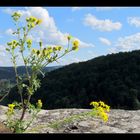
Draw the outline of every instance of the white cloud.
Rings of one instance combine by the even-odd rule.
[[[87,14],[84,19],[84,24],[87,26],[91,27],[92,29],[96,29],[100,31],[105,31],[109,32],[113,30],[120,30],[122,26],[123,25],[119,22],[113,22],[109,19],[103,19],[105,20],[97,19],[94,15],[90,14]]]
[[[137,34],[128,35],[130,36],[120,37],[115,45],[116,49],[119,51],[128,51],[140,49],[140,33],[135,33]]]
[[[20,10],[16,7],[15,6],[13,10],[13,8],[8,8],[10,7],[6,8],[2,11],[4,12],[11,15],[13,12],[18,12],[23,15],[27,16],[31,16],[30,12],[24,10]],[[26,6],[25,9],[28,9]]]
[[[4,32],[8,35],[13,35],[13,31],[14,32],[12,29],[8,29]]]
[[[0,65],[2,66],[6,66],[11,65],[9,54],[8,56],[7,53],[5,49],[6,49],[6,46],[4,45],[0,45]]]
[[[0,52],[5,51],[5,47],[6,48],[4,45],[0,45]]]
[[[108,39],[101,37],[99,39],[101,43],[106,44],[104,45],[110,46],[111,44],[111,43]]]
[[[64,33],[60,31],[57,27],[54,18],[50,16],[48,12],[45,8],[37,7],[29,7],[21,10],[15,9],[17,10],[8,8],[8,10],[4,12],[7,12],[9,14],[13,13],[13,11],[17,11],[21,13],[23,16],[24,17],[20,19],[22,20],[28,16],[34,16],[38,18],[42,19],[42,23],[32,31],[30,35],[28,37],[32,39],[37,42],[41,40],[39,39],[43,40],[43,44],[44,46],[49,45],[58,45],[67,46],[67,37],[68,33]],[[80,38],[73,37],[73,39],[77,39],[80,43],[80,46],[78,47],[94,47],[94,44],[88,43],[85,42],[79,39]],[[7,65],[5,66],[11,65],[12,67],[12,62],[11,64],[10,60],[5,60],[4,53],[1,53],[1,55],[3,55],[0,61],[1,61],[0,64],[2,64],[3,66]],[[73,58],[67,63],[78,62],[78,59],[74,58]],[[22,59],[20,58],[18,58],[18,65],[22,65],[23,63]],[[12,29],[8,29],[6,32],[7,34],[11,34],[13,30]],[[7,54],[9,53],[6,53],[6,57],[11,57]]]
[[[6,55],[4,52],[0,52],[0,56],[3,57],[7,56]]]
[[[140,27],[140,17],[128,17],[128,23],[131,25],[133,25],[137,27]]]
[[[71,64],[72,63],[77,63],[82,61],[84,61],[80,59],[75,57],[70,57],[72,58],[69,58],[65,59],[67,58],[62,58],[59,60],[60,64],[67,65]]]
[[[116,53],[118,52],[117,48],[112,48],[114,47],[110,48],[109,47],[108,52],[109,54]]]
[[[11,54],[10,56],[9,52],[6,51],[6,48],[8,48],[7,45],[0,45],[0,66],[13,66],[13,64],[11,60]],[[19,52],[15,53],[18,55],[17,60],[17,64],[19,65],[23,65],[23,62],[21,54]]]
[[[79,41],[80,46],[84,48],[91,47],[95,47],[95,45],[91,43],[86,43],[76,38],[75,39]]]
[[[32,31],[31,37],[36,41],[38,42],[40,39],[43,40],[44,44],[48,44],[59,45],[66,46],[67,44],[67,36],[66,38],[67,33],[64,33],[60,31],[57,27],[54,19],[49,14],[47,10],[47,9],[40,7],[26,7],[28,8],[24,8],[24,10],[18,10],[18,12],[20,12],[23,16],[24,18],[28,16],[32,16],[31,15],[36,17],[42,19],[42,23]],[[80,43],[81,41],[80,47],[86,47],[95,46],[92,44],[84,42],[79,39]],[[9,8],[10,13],[12,12]]]
[[[122,52],[126,52],[134,50],[139,50],[140,48],[140,33],[135,33],[137,34],[128,35],[130,36],[119,37],[116,42],[114,42],[112,46],[113,46],[115,47],[108,48],[108,52],[109,54],[114,53]]]
[[[8,7],[9,8],[4,8],[3,11],[5,13],[10,14],[14,11],[12,9]]]

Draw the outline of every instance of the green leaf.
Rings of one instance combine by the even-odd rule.
[[[26,86],[28,85],[22,84],[23,89],[24,87],[28,87]]]
[[[5,50],[9,52],[11,50],[9,48],[5,48],[7,49]]]

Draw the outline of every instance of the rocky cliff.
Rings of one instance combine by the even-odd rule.
[[[67,123],[65,118],[70,118],[71,116],[85,112],[89,112],[91,110],[89,109],[57,109],[53,110],[43,110],[39,113],[37,118],[28,129],[25,133],[140,133],[140,110],[131,111],[129,110],[112,109],[109,114],[109,121],[105,123],[100,119],[95,117],[87,117],[79,119],[75,119],[70,121],[70,119],[67,119]],[[4,106],[0,106],[0,122],[4,121],[6,117],[4,113],[5,113],[6,109],[8,108]],[[62,124],[58,127],[54,124],[60,124],[58,123],[65,119],[65,123],[60,123]],[[30,115],[26,113],[25,120],[26,120],[30,119]],[[1,131],[2,127],[0,127],[0,133],[4,132],[5,131]],[[15,114],[20,115],[20,111]]]

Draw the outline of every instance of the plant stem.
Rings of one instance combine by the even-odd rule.
[[[16,80],[18,91],[20,95],[22,106],[23,108],[24,106],[24,105],[22,93],[21,88],[19,84],[19,78],[17,70],[16,61],[15,60],[14,51],[12,54],[13,59],[14,69],[16,76]]]
[[[28,69],[27,65],[27,61],[26,63],[24,55],[23,52],[23,50],[21,50],[22,59],[23,59],[26,71],[28,82],[29,80],[29,85],[31,88],[32,83],[31,85],[31,81]],[[25,114],[27,108],[30,101],[31,96],[32,95],[28,94],[27,102],[23,108],[22,113],[20,120],[21,122],[24,118]],[[28,34],[29,30],[26,31],[28,32],[24,32],[24,36],[21,44],[21,49],[23,49],[24,48],[24,44],[26,40],[26,38]]]
[[[38,113],[38,110],[34,115],[31,120],[24,129],[24,131],[28,128],[35,118]]]

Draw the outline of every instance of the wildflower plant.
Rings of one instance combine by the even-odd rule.
[[[91,111],[85,112],[80,113],[75,115],[70,116],[61,120],[58,120],[50,123],[48,126],[52,128],[58,129],[63,126],[69,123],[71,123],[77,120],[82,120],[89,117],[98,117],[105,122],[107,122],[109,117],[107,113],[111,112],[110,111],[110,106],[107,105],[103,102],[102,101],[96,102],[92,101],[94,102],[92,102],[89,104],[93,106],[93,107]]]
[[[103,102],[101,101],[97,102],[92,101],[94,102],[92,102],[89,104],[93,106],[91,114],[92,114],[100,118],[105,122],[109,121],[108,120],[108,114],[106,113],[110,112],[110,106],[107,105]]]
[[[57,60],[61,58],[72,51],[78,50],[79,42],[76,40],[72,40],[72,38],[69,34],[67,37],[68,42],[68,46],[65,50],[62,46],[49,46],[43,47],[43,43],[41,40],[39,43],[39,49],[37,49],[33,47],[33,43],[29,36],[30,31],[40,24],[41,24],[42,20],[32,16],[26,18],[25,25],[19,24],[21,23],[20,19],[22,15],[17,12],[12,13],[12,18],[14,22],[16,27],[16,31],[12,33],[17,36],[17,39],[7,43],[8,48],[7,46],[6,50],[10,53],[11,57],[11,60],[13,64],[16,77],[16,80],[18,92],[20,96],[20,101],[22,101],[18,103],[16,102],[12,102],[14,103],[8,105],[8,109],[6,113],[7,115],[6,125],[11,128],[11,130],[15,133],[19,133],[23,132],[30,126],[32,122],[36,117],[42,107],[42,103],[40,99],[38,101],[36,105],[37,106],[32,105],[30,102],[31,98],[34,94],[35,91],[41,86],[40,81],[38,77],[38,73],[44,76],[43,68],[47,66],[49,64],[53,62],[58,62]],[[25,77],[23,77],[19,76],[17,69],[17,59],[19,58],[19,54],[21,56],[26,70],[26,74]],[[28,123],[24,120],[26,112],[28,112],[33,115],[31,119]],[[20,110],[22,115],[18,118],[14,118],[15,114],[15,110]],[[70,45],[71,41],[72,41],[72,47],[70,47]],[[23,92],[23,89],[26,89],[26,92]],[[31,72],[29,72],[29,67],[31,70]],[[25,81],[28,81],[26,85]],[[24,95],[26,95],[26,99],[25,97]]]

